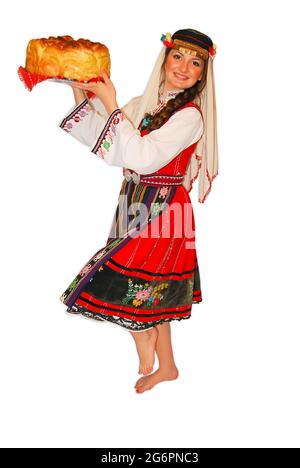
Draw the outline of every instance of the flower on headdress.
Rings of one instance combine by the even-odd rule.
[[[216,53],[217,48],[216,44],[213,44],[213,45],[209,47],[209,55],[212,57],[214,57]]]
[[[168,31],[165,35],[163,34],[162,33],[161,40],[165,46],[168,46],[166,47],[172,48],[174,43],[172,39],[171,33],[169,32]]]

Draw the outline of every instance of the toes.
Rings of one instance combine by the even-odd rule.
[[[135,390],[137,391],[141,391],[142,388],[144,388],[144,383],[142,382],[140,383],[139,384],[135,386]]]
[[[148,367],[150,366],[146,367],[142,368],[142,369],[141,373],[145,375],[146,375],[152,372],[153,370],[153,366]]]
[[[137,392],[135,393],[142,393],[143,391],[143,386],[140,386],[136,387],[135,391]]]
[[[139,386],[139,385],[143,384],[144,380],[144,377],[142,377],[138,379],[135,385],[135,387]]]
[[[149,368],[147,367],[140,367],[138,373],[139,374],[145,375],[145,374],[149,373]]]
[[[149,389],[153,388],[153,384],[152,386],[150,385],[145,384],[147,385],[143,385],[136,388],[136,393],[142,393],[147,390],[151,390]]]

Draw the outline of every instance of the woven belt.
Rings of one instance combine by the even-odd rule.
[[[127,173],[124,178],[128,181],[133,180],[135,184],[151,185],[155,186],[159,186],[182,185],[184,177],[185,176],[174,176],[161,174],[157,175],[141,175],[134,173]]]

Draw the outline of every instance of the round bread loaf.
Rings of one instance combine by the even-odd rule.
[[[93,78],[99,77],[100,71],[100,67],[104,69],[110,78],[110,59],[109,50],[104,44],[93,42],[87,39],[82,39],[74,40],[70,35],[61,36],[37,39],[30,40],[27,46],[26,55],[26,63],[25,67],[28,72],[51,77],[63,78],[78,81],[87,81]]]

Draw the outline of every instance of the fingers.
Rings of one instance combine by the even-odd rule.
[[[100,68],[100,74],[103,78],[106,83],[108,79],[108,76],[104,68]]]
[[[86,86],[81,84],[72,84],[72,86],[71,84],[72,88],[83,89],[83,90],[87,90]]]
[[[74,88],[80,89],[86,91],[94,92],[94,93],[101,88],[105,86],[108,82],[108,78],[106,73],[105,70],[101,69],[100,74],[101,72],[101,79],[95,82],[90,82],[86,83],[80,82],[74,82],[70,85]]]
[[[87,83],[75,83],[71,85],[73,87],[89,91],[93,91],[96,88],[95,85]]]
[[[104,80],[102,79],[100,79],[100,80],[88,82],[87,83],[81,82],[75,82],[71,84],[71,86],[80,87],[85,87],[83,88],[91,87],[95,87],[99,85],[100,84],[104,84]]]

